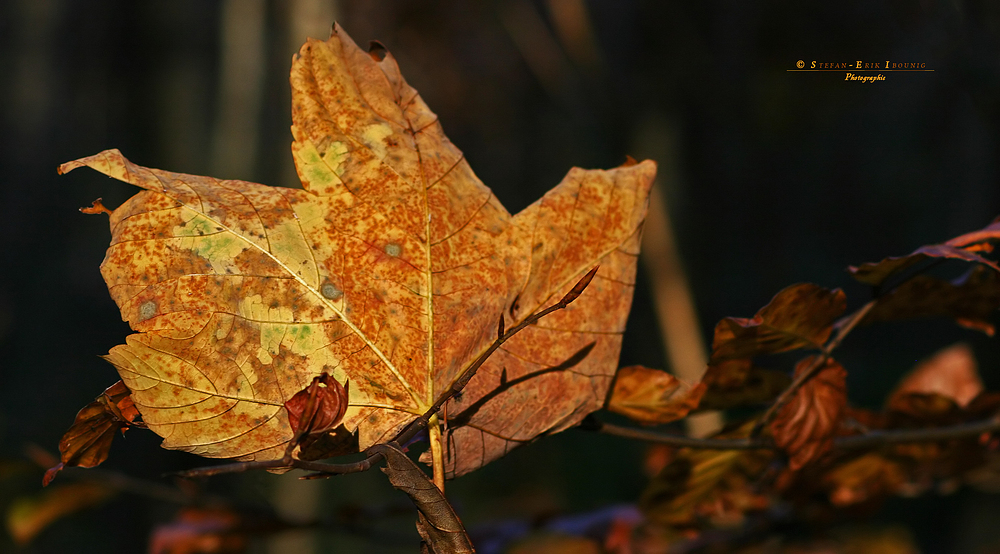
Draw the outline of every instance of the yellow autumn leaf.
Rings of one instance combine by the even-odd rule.
[[[475,469],[524,442],[571,426],[602,405],[615,369],[632,294],[640,234],[655,163],[629,163],[612,171],[572,169],[560,185],[513,217],[474,173],[415,90],[405,82],[393,57],[382,49],[364,52],[338,26],[328,41],[307,41],[292,65],[294,158],[304,191],[138,167],[114,149],[61,166],[62,173],[84,165],[145,189],[111,213],[112,242],[101,269],[112,297],[135,332],[109,353],[146,425],[164,438],[163,446],[212,457],[264,460],[279,458],[292,436],[284,403],[323,372],[351,385],[343,426],[357,432],[360,449],[390,439],[408,422],[426,410],[494,339],[499,318],[511,325],[554,303],[596,264],[601,269],[584,295],[567,309],[547,317],[508,341],[479,371],[460,398],[447,404],[446,468],[451,476]]]

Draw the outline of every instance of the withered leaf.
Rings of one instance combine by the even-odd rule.
[[[137,423],[139,413],[132,401],[129,390],[121,380],[106,390],[92,402],[79,411],[73,424],[62,437],[59,444],[61,462],[47,471],[43,479],[43,485],[48,485],[63,468],[69,466],[77,466],[87,468],[94,467],[106,460],[113,440],[117,432]]]
[[[846,297],[840,289],[831,290],[809,283],[802,283],[787,287],[781,291],[751,319],[726,317],[716,325],[712,348],[711,364],[734,358],[749,358],[757,355],[778,353],[801,348],[819,348],[829,338],[834,320],[846,310]]]
[[[983,391],[966,405],[964,407],[967,413],[974,419],[984,419],[996,413],[1000,410],[1000,392],[994,391]]]
[[[306,435],[318,433],[332,429],[340,423],[347,409],[349,394],[349,382],[342,386],[331,375],[323,374],[314,378],[308,386],[294,395],[284,404],[288,414],[289,424],[294,432]]]
[[[723,524],[738,524],[745,513],[765,509],[768,502],[766,498],[753,490],[753,481],[774,455],[767,451],[700,450],[681,449],[670,463],[665,466],[649,485],[640,498],[639,507],[649,520],[663,525],[689,525],[705,517]],[[746,425],[733,433],[723,434],[719,438],[741,438],[747,436],[750,426]]]
[[[365,53],[338,26],[327,42],[311,40],[302,47],[292,66],[294,159],[304,191],[169,172],[133,165],[114,149],[61,166],[62,173],[84,165],[145,189],[111,213],[112,242],[101,271],[124,318],[136,332],[107,355],[129,387],[149,428],[164,437],[163,447],[214,457],[265,460],[279,458],[293,435],[284,403],[323,372],[352,385],[343,424],[363,448],[389,439],[432,404],[494,339],[501,313],[511,326],[555,302],[597,264],[601,269],[581,299],[510,339],[480,370],[459,399],[448,404],[447,415],[461,415],[462,427],[452,426],[445,447],[449,477],[471,471],[541,434],[564,430],[603,405],[615,369],[632,294],[640,235],[655,164],[649,161],[605,171],[572,168],[562,183],[516,216],[511,216],[475,174],[416,91],[403,78],[393,56],[383,49]],[[498,393],[502,375],[510,386]]]
[[[978,364],[970,346],[965,343],[959,343],[939,351],[929,358],[918,364],[908,375],[903,378],[889,397],[887,404],[890,409],[899,408],[903,397],[914,393],[925,394],[936,394],[951,400],[960,407],[964,407],[983,392],[984,388],[977,368]]]
[[[976,418],[974,414],[964,410],[974,399],[981,398],[984,388],[977,369],[977,363],[970,347],[963,342],[941,350],[920,363],[904,377],[889,396],[886,404],[890,426],[932,425],[949,425]]]
[[[823,367],[794,394],[787,404],[781,407],[769,426],[776,445],[789,456],[789,469],[795,471],[818,459],[831,449],[834,435],[843,417],[847,401],[846,392],[846,372],[843,367],[832,359],[827,359]],[[797,378],[815,359],[814,355],[800,361],[794,370]]]
[[[930,258],[953,259],[982,264],[1000,272],[1000,267],[996,262],[981,256],[979,252],[992,252],[992,245],[989,241],[1000,240],[1000,218],[983,229],[965,234],[940,244],[922,246],[907,256],[886,258],[876,263],[865,263],[859,266],[850,266],[849,270],[857,281],[876,286],[881,285],[887,278],[920,262]]]
[[[926,393],[910,392],[894,395],[886,413],[886,424],[891,427],[908,427],[928,425],[934,426],[956,424],[966,419],[962,409],[952,398],[935,393]]]
[[[647,518],[661,523],[676,524],[687,522],[695,519],[694,507],[715,490],[722,479],[735,468],[743,452],[732,450],[702,450],[686,452],[665,466],[643,494],[640,500],[640,507]]]
[[[904,469],[899,463],[886,458],[878,453],[869,453],[845,463],[827,472],[822,478],[824,485],[827,489],[830,501],[833,505],[842,507],[867,501],[895,493],[907,481]]]
[[[711,388],[726,389],[736,389],[744,386],[753,369],[753,362],[751,358],[737,358],[723,360],[708,366],[702,380]]]
[[[424,542],[429,547],[429,552],[439,554],[452,554],[473,553],[474,549],[465,529],[454,510],[437,487],[417,465],[398,449],[386,444],[380,444],[370,450],[383,454],[386,460],[386,466],[382,469],[388,476],[393,487],[406,493],[417,507],[419,514],[417,528]]]
[[[875,305],[864,318],[863,323],[868,323],[927,317],[950,317],[960,325],[981,331],[992,337],[995,331],[992,319],[1000,308],[1000,273],[976,265],[967,273],[951,281],[925,275],[916,275],[880,297]]]
[[[681,419],[697,407],[706,387],[703,382],[688,386],[667,372],[636,365],[619,369],[608,404],[608,410],[624,415],[638,422],[649,425],[664,424]]]
[[[358,431],[351,432],[342,424],[328,432],[313,436],[303,443],[297,457],[302,460],[313,461],[358,452]]]
[[[785,372],[753,366],[751,359],[741,358],[742,359],[725,360],[709,366],[703,378],[703,382],[707,387],[698,408],[704,410],[714,410],[756,405],[766,403],[774,399],[790,384],[791,380]]]

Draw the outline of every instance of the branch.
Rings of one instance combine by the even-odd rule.
[[[844,449],[860,449],[891,444],[930,442],[958,439],[976,436],[986,433],[1000,431],[1000,416],[995,416],[987,420],[944,427],[882,431],[873,431],[860,435],[841,437],[834,440],[834,447]]]
[[[820,353],[806,369],[801,372],[789,386],[779,396],[772,404],[754,426],[750,434],[751,437],[758,437],[765,426],[775,417],[777,413],[794,395],[798,390],[824,366],[834,350],[839,346],[844,339],[864,318],[867,314],[876,304],[877,299],[869,302],[850,315],[843,318],[834,325],[837,329],[836,335],[821,349]]]
[[[300,460],[286,453],[285,457],[274,460],[254,462],[238,462],[213,466],[197,468],[169,474],[187,478],[208,477],[221,474],[240,473],[253,470],[264,469],[301,469],[320,473],[324,476],[354,473],[366,471],[383,459],[381,454],[372,453],[362,460],[352,463],[332,464]],[[317,475],[310,475],[305,478],[313,478]]]
[[[734,450],[772,449],[776,448],[770,441],[760,438],[727,439],[695,438],[615,425],[592,419],[580,428],[617,436],[678,447],[685,447],[697,449]]]
[[[1000,431],[1000,414],[989,419],[970,423],[965,423],[952,426],[917,429],[903,429],[872,431],[859,435],[836,437],[832,445],[836,449],[863,449],[895,444],[935,442],[973,437],[986,433]],[[732,450],[778,449],[769,439],[760,437],[739,439],[700,439],[683,436],[609,424],[591,418],[580,428],[612,435],[680,447],[699,449]]]
[[[165,502],[180,504],[189,504],[196,502],[218,505],[230,504],[231,500],[220,496],[198,492],[186,491],[157,482],[134,477],[114,470],[98,468],[84,468],[72,466],[63,469],[62,474],[71,479],[99,483],[117,491],[131,494]],[[29,443],[25,448],[25,456],[43,470],[58,464],[58,458],[37,444]]]

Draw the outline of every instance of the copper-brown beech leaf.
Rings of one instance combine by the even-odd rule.
[[[905,469],[897,462],[877,453],[872,452],[849,461],[825,473],[822,478],[823,485],[827,489],[830,501],[833,505],[841,507],[876,499],[896,493],[906,481]]]
[[[984,387],[977,368],[978,364],[970,346],[965,343],[959,343],[941,350],[920,363],[906,376],[902,379],[887,400],[887,409],[916,416],[947,416],[956,410],[952,407],[965,408],[984,391]]]
[[[619,369],[608,404],[608,410],[628,417],[638,422],[649,425],[664,424],[684,418],[690,412],[697,407],[706,387],[703,382],[688,386],[667,372],[636,365]]]
[[[106,390],[92,402],[79,411],[73,424],[64,434],[59,443],[60,463],[48,470],[43,477],[43,485],[48,485],[63,468],[69,466],[77,466],[87,468],[94,467],[106,460],[114,437],[119,430],[123,431],[129,426],[135,424],[139,414],[123,382],[119,381]]]
[[[293,435],[284,403],[323,372],[351,385],[343,427],[357,436],[360,449],[391,439],[410,421],[430,407],[494,339],[501,313],[511,326],[554,303],[597,264],[597,276],[577,302],[520,332],[489,359],[459,398],[447,404],[446,463],[449,477],[471,471],[542,434],[564,430],[603,405],[615,369],[633,289],[641,230],[656,164],[650,161],[604,170],[571,169],[562,182],[534,204],[512,217],[473,172],[460,151],[446,138],[436,116],[403,78],[393,56],[381,47],[366,53],[338,26],[326,42],[309,39],[292,63],[293,154],[303,191],[150,169],[133,164],[114,149],[61,166],[62,173],[83,165],[145,189],[110,214],[112,242],[100,270],[123,317],[136,332],[108,353],[150,428],[164,438],[163,446],[212,457],[264,460],[279,458]]]
[[[738,358],[719,362],[708,366],[702,381],[707,387],[697,408],[704,410],[714,410],[763,404],[775,399],[792,381],[785,372],[754,366],[750,358]]]
[[[890,276],[928,259],[953,259],[982,264],[1000,273],[1000,266],[994,261],[983,257],[979,252],[990,252],[993,248],[992,241],[1000,241],[1000,217],[985,228],[958,236],[943,243],[923,246],[906,256],[898,257],[889,257],[874,263],[866,263],[848,268],[854,278],[861,282],[876,286],[880,285]]]
[[[463,525],[452,507],[445,498],[442,492],[414,462],[390,443],[375,446],[372,450],[381,453],[386,461],[386,465],[382,470],[388,476],[393,487],[407,494],[418,509],[418,531],[430,554],[453,554],[474,553],[474,549]]]
[[[695,449],[681,449],[650,483],[640,498],[639,506],[643,513],[650,521],[667,525],[689,525],[706,518],[736,525],[746,512],[759,511],[767,507],[767,499],[754,489],[753,483],[774,456],[769,450],[751,451]],[[717,438],[742,438],[748,435],[751,425],[746,425],[730,433],[722,434]]]
[[[880,297],[875,305],[864,318],[863,323],[868,323],[927,317],[948,317],[954,319],[959,325],[981,331],[992,337],[995,331],[992,320],[1000,307],[1000,274],[981,266],[975,266],[967,273],[953,280],[946,280],[926,275],[916,275]]]
[[[937,393],[927,393],[912,392],[895,395],[885,415],[886,425],[890,427],[939,426],[954,425],[967,419],[967,415],[953,399]]]
[[[846,310],[846,297],[840,289],[830,290],[811,283],[802,283],[787,287],[780,292],[751,319],[726,317],[717,324],[713,340],[711,362],[715,364],[728,359],[753,357],[758,355],[778,353],[801,348],[820,348],[830,336],[834,320]]]
[[[834,435],[844,415],[847,401],[846,392],[846,372],[843,367],[832,359],[827,359],[823,367],[794,394],[787,404],[781,407],[769,426],[776,445],[789,456],[789,469],[795,471],[820,458],[832,448]],[[814,361],[815,356],[809,356],[798,363],[795,370],[796,377]]]

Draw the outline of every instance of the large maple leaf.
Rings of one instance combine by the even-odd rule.
[[[123,316],[136,332],[109,353],[147,426],[165,439],[162,446],[207,456],[259,460],[280,458],[292,436],[284,403],[324,372],[349,385],[349,404],[342,422],[363,448],[391,438],[407,423],[427,409],[493,340],[501,316],[511,325],[555,302],[595,265],[601,264],[596,278],[579,301],[517,334],[487,361],[460,397],[447,405],[446,466],[450,476],[465,473],[500,456],[519,443],[572,426],[604,402],[616,365],[632,294],[640,234],[656,164],[649,161],[605,171],[573,169],[557,187],[513,218],[475,174],[416,91],[405,82],[393,57],[378,44],[365,53],[337,26],[328,41],[307,41],[292,64],[294,158],[304,191],[169,172],[134,165],[114,149],[63,165],[62,172],[84,165],[145,189],[111,213],[112,244],[100,269]]]

